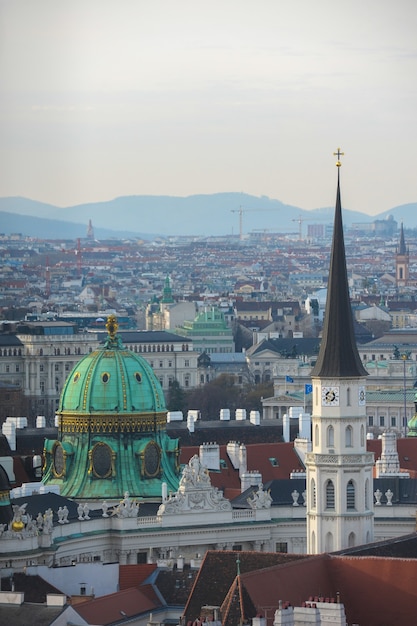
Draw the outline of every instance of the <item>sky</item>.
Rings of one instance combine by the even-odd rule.
[[[334,151],[343,150],[342,193],[344,207],[374,215],[398,205],[417,201],[415,165],[417,145],[417,1],[405,0],[211,0],[0,0],[0,196],[22,196],[63,207],[128,195],[190,195],[234,191],[273,198],[306,210],[333,205],[336,173]]]

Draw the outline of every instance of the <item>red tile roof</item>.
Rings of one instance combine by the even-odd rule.
[[[157,567],[156,564],[145,564],[126,565],[119,565],[119,591],[133,587],[137,587],[141,585]]]
[[[294,448],[293,443],[285,443],[276,442],[272,443],[246,444],[248,471],[260,471],[263,483],[277,479],[288,479],[292,470],[304,470],[303,466]],[[225,497],[230,498],[236,497],[240,492],[240,486],[239,471],[235,470],[229,459],[226,445],[220,445],[220,458],[226,466],[217,471],[210,471],[210,477],[212,485],[223,490]],[[186,464],[194,454],[199,454],[199,447],[190,447],[181,448],[180,463]]]
[[[144,589],[131,588],[112,594],[106,595],[83,604],[74,606],[74,610],[89,624],[98,624],[105,626],[115,623],[119,623],[125,617],[132,617],[144,613],[149,612],[161,606],[160,600],[156,596],[155,592],[149,592],[148,588],[145,593]]]
[[[400,467],[403,470],[410,472],[410,476],[414,478],[414,473],[417,469],[417,438],[399,438],[397,441],[397,445]],[[374,453],[375,461],[381,457],[382,445],[382,439],[374,439],[372,440],[367,440],[367,450]]]

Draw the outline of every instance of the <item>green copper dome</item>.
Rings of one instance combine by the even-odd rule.
[[[109,336],[103,348],[97,350],[84,357],[74,368],[68,378],[62,391],[58,413],[63,414],[80,412],[92,414],[115,413],[121,414],[126,413],[130,414],[138,412],[166,412],[164,396],[161,386],[149,364],[140,356],[124,348],[118,336]]]
[[[179,442],[166,434],[166,408],[162,389],[151,367],[142,357],[126,349],[117,335],[118,324],[115,316],[110,316],[106,324],[108,337],[103,347],[82,358],[69,375],[62,392],[58,412],[58,440],[45,440],[44,453],[43,482],[59,486],[61,495],[74,498],[89,499],[117,499],[123,497],[126,491],[135,497],[160,501],[163,483],[171,491],[177,491],[179,479]]]

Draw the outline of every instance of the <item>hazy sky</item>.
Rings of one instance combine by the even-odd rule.
[[[18,195],[63,206],[133,194],[174,195],[236,191],[268,196],[305,209],[334,205],[335,170],[333,152],[340,145],[344,153],[342,201],[345,207],[374,214],[404,203],[417,201],[417,0],[205,0],[0,0],[0,196]]]

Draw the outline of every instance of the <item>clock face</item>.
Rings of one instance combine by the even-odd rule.
[[[322,387],[322,406],[339,406],[339,387],[335,386],[329,387]]]
[[[358,401],[359,405],[362,406],[366,404],[366,395],[365,388],[364,386],[360,386],[358,392],[359,390]]]

